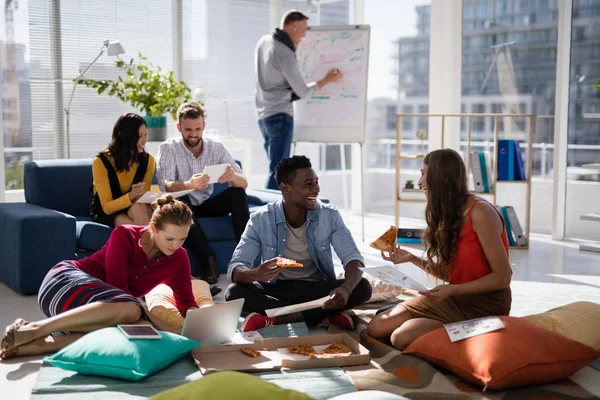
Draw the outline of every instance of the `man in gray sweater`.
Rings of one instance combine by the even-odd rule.
[[[341,78],[342,74],[340,70],[333,68],[328,71],[324,78],[316,82],[305,83],[296,59],[296,47],[306,34],[308,17],[296,10],[290,10],[282,18],[280,27],[275,29],[272,33],[264,36],[258,42],[255,53],[256,88],[255,99],[259,126],[265,141],[264,146],[270,161],[268,178],[266,188],[279,190],[274,176],[276,167],[282,159],[290,156],[293,133],[293,101],[311,95],[324,86]]]

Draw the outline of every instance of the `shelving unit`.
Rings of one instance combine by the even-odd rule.
[[[417,189],[403,189],[400,179],[401,160],[415,160],[424,159],[424,154],[414,155],[402,154],[401,150],[402,130],[402,119],[406,117],[423,117],[431,121],[433,116],[441,119],[441,148],[444,148],[445,138],[445,127],[447,118],[467,118],[467,143],[466,166],[470,183],[471,179],[470,167],[471,163],[472,118],[493,118],[494,122],[492,164],[493,162],[493,188],[490,193],[471,192],[479,196],[492,197],[492,204],[496,204],[497,191],[502,190],[498,188],[498,165],[497,160],[499,133],[498,128],[499,118],[520,118],[529,120],[529,131],[527,144],[526,160],[524,160],[524,166],[526,170],[526,181],[500,181],[500,186],[509,185],[526,185],[525,206],[525,223],[522,227],[527,241],[527,246],[510,246],[514,249],[528,249],[529,245],[531,209],[531,186],[532,164],[533,138],[535,127],[535,120],[532,114],[500,114],[496,113],[474,114],[440,114],[418,113],[397,114],[396,129],[396,170],[395,226],[399,228],[400,204],[404,202],[425,203],[427,199],[412,199],[402,198],[401,193],[408,193],[423,192]]]

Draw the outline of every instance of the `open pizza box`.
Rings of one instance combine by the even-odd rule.
[[[370,360],[370,354],[368,350],[345,333],[326,335],[313,335],[297,337],[283,338],[260,339],[252,343],[244,344],[209,346],[198,347],[192,351],[192,355],[197,365],[203,374],[222,371],[247,371],[251,372],[287,369],[305,369],[368,364]],[[334,343],[342,343],[352,350],[352,354],[344,357],[323,359],[311,359],[307,356],[286,354],[285,348],[298,345],[312,345],[316,349]],[[249,348],[259,350],[262,354],[257,357],[251,357],[241,352],[241,348]]]

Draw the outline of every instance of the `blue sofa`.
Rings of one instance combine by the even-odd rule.
[[[0,253],[0,280],[18,292],[24,294],[36,293],[47,271],[57,263],[63,260],[83,258],[98,250],[105,244],[112,230],[108,226],[92,222],[89,216],[89,207],[92,197],[89,187],[92,181],[91,159],[57,160],[37,161],[26,163],[24,173],[25,203],[0,203],[0,242],[2,246]],[[211,247],[216,254],[220,272],[225,273],[236,244],[233,233],[231,217],[200,218],[196,220],[206,232]],[[279,192],[263,190],[248,190],[248,196],[250,212],[269,202],[280,198]],[[192,275],[199,276],[201,269],[195,258],[191,257]],[[213,195],[225,190],[227,184],[216,184]]]

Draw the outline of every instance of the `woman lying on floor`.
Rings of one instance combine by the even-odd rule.
[[[389,256],[382,252],[383,258],[396,264],[412,262],[429,274],[449,284],[440,285],[411,300],[402,303],[376,316],[368,325],[368,334],[373,337],[390,340],[394,347],[402,350],[419,337],[448,323],[495,315],[508,315],[511,307],[511,296],[510,283],[512,273],[508,257],[508,243],[503,220],[493,205],[469,193],[465,165],[459,154],[453,150],[445,149],[431,152],[425,158],[419,185],[423,188],[427,199],[425,214],[427,226],[423,236],[426,247],[426,259],[422,259],[396,246],[390,246]]]
[[[81,260],[63,261],[50,270],[43,281],[38,296],[38,302],[47,319],[30,323],[20,318],[7,328],[1,342],[0,360],[16,356],[38,355],[54,352],[73,342],[88,332],[121,324],[152,323],[159,329],[176,332],[176,328],[144,309],[138,298],[145,295],[152,289],[163,282],[173,290],[177,308],[184,317],[188,310],[197,308],[192,289],[189,259],[183,245],[192,223],[192,213],[188,206],[169,195],[158,198],[149,226],[122,225],[116,228],[103,248],[91,256]],[[71,332],[67,335],[52,336],[58,332]]]

